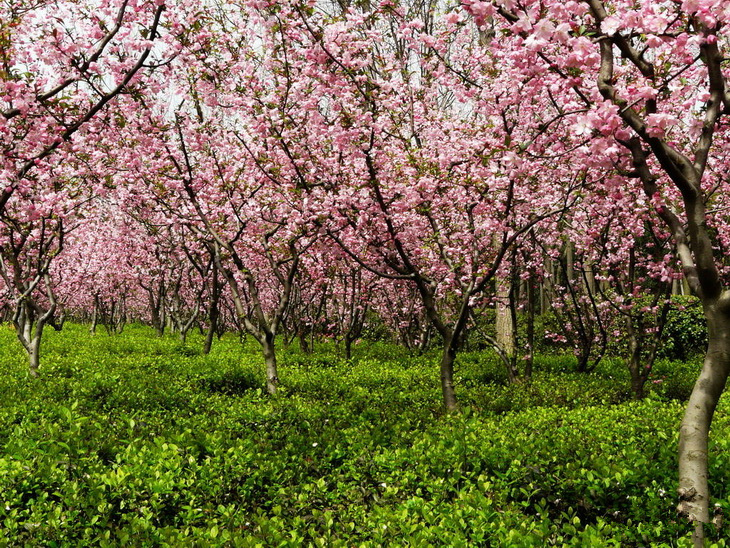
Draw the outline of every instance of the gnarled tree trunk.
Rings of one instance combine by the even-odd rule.
[[[710,523],[709,503],[710,497],[708,481],[708,444],[710,427],[715,409],[724,390],[730,370],[730,303],[726,294],[725,299],[705,304],[705,313],[708,324],[709,345],[702,369],[691,394],[680,429],[679,452],[679,495],[680,501],[678,509],[680,513],[695,523],[694,540],[696,546],[701,546],[704,541],[704,524]]]
[[[270,395],[274,395],[277,393],[279,384],[277,364],[275,349],[275,338],[273,334],[269,332],[264,334],[264,336],[260,342],[262,348],[266,370],[266,383],[267,391]]]

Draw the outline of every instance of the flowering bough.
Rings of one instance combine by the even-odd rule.
[[[92,155],[96,135],[90,140],[84,133],[111,104],[114,99],[131,91],[143,73],[162,60],[158,56],[173,55],[160,46],[158,54],[152,52],[160,39],[165,2],[104,1],[90,5],[76,2],[29,2],[22,0],[0,6],[0,172],[0,270],[14,301],[18,337],[28,352],[31,374],[38,374],[40,342],[44,325],[53,319],[57,305],[49,272],[53,260],[63,249],[64,236],[74,220],[65,218],[87,199],[92,190],[77,174],[67,172],[75,157]]]
[[[703,304],[709,330],[709,346],[704,365],[691,396],[681,428],[679,454],[679,511],[695,524],[694,545],[703,546],[704,524],[710,522],[707,459],[709,425],[730,371],[730,296],[722,266],[725,258],[715,252],[719,238],[707,226],[724,226],[722,217],[712,212],[723,208],[726,194],[727,124],[721,123],[730,109],[725,63],[728,49],[727,25],[730,21],[730,6],[717,0],[665,1],[661,2],[612,0],[528,2],[463,0],[462,4],[480,26],[496,25],[505,32],[496,35],[490,47],[507,53],[516,82],[530,78],[537,93],[550,96],[557,111],[581,106],[586,112],[572,119],[577,132],[590,138],[595,158],[574,154],[574,162],[612,164],[625,179],[625,188],[631,188],[634,179],[653,208],[655,222],[663,223],[672,235],[685,279]]]

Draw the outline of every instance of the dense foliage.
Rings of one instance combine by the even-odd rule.
[[[99,546],[127,545],[330,546],[434,545],[467,546],[684,546],[689,526],[677,520],[672,507],[677,429],[697,364],[659,362],[649,398],[641,402],[630,401],[625,367],[610,359],[591,376],[575,374],[573,357],[539,357],[531,385],[509,386],[497,357],[485,352],[463,354],[457,365],[457,379],[467,405],[463,414],[444,417],[428,356],[415,357],[389,344],[357,345],[352,361],[341,360],[328,345],[307,356],[294,347],[283,352],[280,394],[268,398],[256,348],[226,336],[209,356],[200,354],[197,333],[188,347],[171,338],[153,338],[150,329],[132,325],[123,335],[89,337],[82,326],[67,325],[63,333],[50,333],[47,342],[48,365],[39,378],[29,380],[21,353],[9,344],[14,332],[2,329],[2,360],[8,372],[0,380],[0,474],[2,545]],[[716,422],[712,485],[722,509],[730,511],[730,410],[722,403]],[[730,528],[711,534],[720,547]]]
[[[699,302],[695,298],[674,296],[672,309],[668,312],[667,323],[664,329],[661,353],[666,357],[678,360],[685,360],[705,349],[707,344],[707,331],[702,310]]]
[[[0,2],[0,323],[12,324],[33,378],[17,385],[46,412],[56,398],[76,440],[97,429],[107,434],[125,423],[130,431],[109,435],[109,460],[139,459],[155,449],[135,416],[115,418],[113,410],[169,406],[168,412],[143,424],[202,419],[189,403],[208,408],[204,394],[226,399],[257,383],[258,370],[226,371],[180,383],[168,365],[144,369],[154,354],[152,346],[125,364],[101,370],[41,357],[45,330],[61,330],[67,317],[119,334],[130,321],[150,325],[159,338],[172,331],[183,350],[192,330],[206,331],[203,356],[226,331],[258,342],[266,394],[276,399],[251,402],[250,408],[324,405],[278,367],[291,358],[280,348],[297,340],[307,370],[311,346],[333,340],[348,361],[363,334],[378,334],[431,361],[438,386],[428,384],[425,370],[394,385],[352,383],[366,395],[362,416],[382,406],[405,420],[424,411],[412,395],[440,389],[446,411],[534,413],[533,402],[561,403],[560,420],[599,425],[592,404],[622,406],[624,385],[636,401],[661,392],[687,398],[678,444],[678,519],[693,523],[695,548],[718,523],[709,486],[711,423],[730,374],[730,269],[728,147],[730,104],[730,3],[717,0],[115,0],[11,0]],[[629,375],[611,390],[594,376],[589,380],[541,370],[539,351],[547,337],[558,355],[571,354],[572,371],[585,374],[621,368],[608,357],[620,356]],[[98,477],[67,457],[79,442],[59,441],[61,430],[37,443],[63,443],[54,459],[70,474],[43,502],[56,511],[59,494]],[[196,477],[227,443],[197,441],[205,450],[189,452],[183,440],[159,446],[176,466]],[[509,422],[483,423],[467,414],[463,418],[443,417],[422,434],[439,440],[476,420],[477,439],[517,435]],[[462,352],[471,346],[495,351],[509,387],[476,381],[458,367],[483,360]],[[706,353],[691,391],[686,376],[662,375],[662,359],[686,359],[706,345]],[[319,359],[314,379],[331,373],[323,392],[336,389],[367,362],[352,363],[353,371]],[[211,513],[189,502],[151,509],[142,520],[187,512],[195,523]],[[123,496],[110,503],[95,489],[88,499],[115,519],[128,514]],[[540,517],[557,513],[545,487],[523,510]],[[647,409],[635,408],[660,431],[675,414],[671,407]],[[126,488],[126,475],[102,481],[104,493]],[[323,511],[342,506],[342,516],[362,506],[323,499]],[[591,520],[596,503],[585,496],[577,520]],[[503,517],[518,499],[494,495]],[[288,427],[266,423],[267,435],[289,436]],[[91,402],[113,428],[95,426]],[[22,471],[35,453],[26,452],[10,466]],[[634,454],[625,456],[627,470],[644,462]],[[5,511],[28,511],[23,497]],[[222,413],[220,423],[234,429],[237,420]],[[196,481],[175,491],[192,497]],[[145,390],[124,388],[135,375]],[[350,403],[361,401],[356,393],[342,395]],[[611,467],[601,470],[608,490]]]

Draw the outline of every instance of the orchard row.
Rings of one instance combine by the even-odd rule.
[[[444,348],[439,368],[445,406],[456,410],[453,376],[455,354],[488,309],[497,308],[497,338],[482,334],[500,352],[512,380],[530,375],[537,312],[553,307],[562,325],[552,336],[574,347],[580,368],[589,370],[609,341],[621,333],[636,394],[640,396],[659,346],[672,292],[683,286],[700,299],[708,322],[709,352],[683,422],[680,445],[680,511],[697,524],[696,541],[701,544],[703,523],[708,522],[707,439],[712,415],[730,370],[730,303],[726,289],[727,211],[727,32],[730,9],[722,0],[642,1],[387,0],[191,2],[184,0],[105,0],[98,3],[17,1],[0,7],[0,140],[0,272],[3,282],[3,305],[29,355],[31,373],[38,370],[43,329],[69,313],[118,324],[127,316],[145,320],[161,331],[168,322],[182,335],[199,321],[211,330],[238,328],[261,343],[270,394],[278,387],[275,339],[280,333],[335,336],[350,345],[374,317],[412,346],[431,338]],[[526,322],[524,338],[516,345],[516,318]]]

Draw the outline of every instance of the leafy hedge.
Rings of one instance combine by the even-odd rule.
[[[667,358],[677,360],[685,360],[705,351],[707,344],[707,333],[706,322],[701,304],[696,297],[672,296],[672,306],[667,317],[667,322],[664,329],[662,339],[663,343],[660,354]]]
[[[543,358],[531,386],[508,387],[501,380],[497,360],[479,353],[461,356],[458,373],[464,412],[458,416],[442,415],[434,356],[389,358],[379,346],[372,357],[360,346],[355,361],[343,362],[325,347],[312,357],[282,351],[282,396],[272,399],[264,396],[260,359],[254,347],[241,348],[234,339],[222,341],[208,357],[168,339],[154,339],[145,328],[131,328],[122,337],[87,336],[81,327],[73,326],[49,336],[45,366],[40,379],[28,379],[9,330],[0,332],[5,373],[0,380],[0,474],[2,546],[405,546],[688,546],[688,529],[674,514],[676,433],[683,405],[657,385],[652,397],[640,403],[628,402],[621,369],[608,367],[592,376],[566,374],[557,359]],[[726,511],[730,508],[730,416],[722,403],[713,432],[713,491]],[[728,527],[714,535],[719,539],[730,536]],[[670,375],[669,361],[661,374]]]

